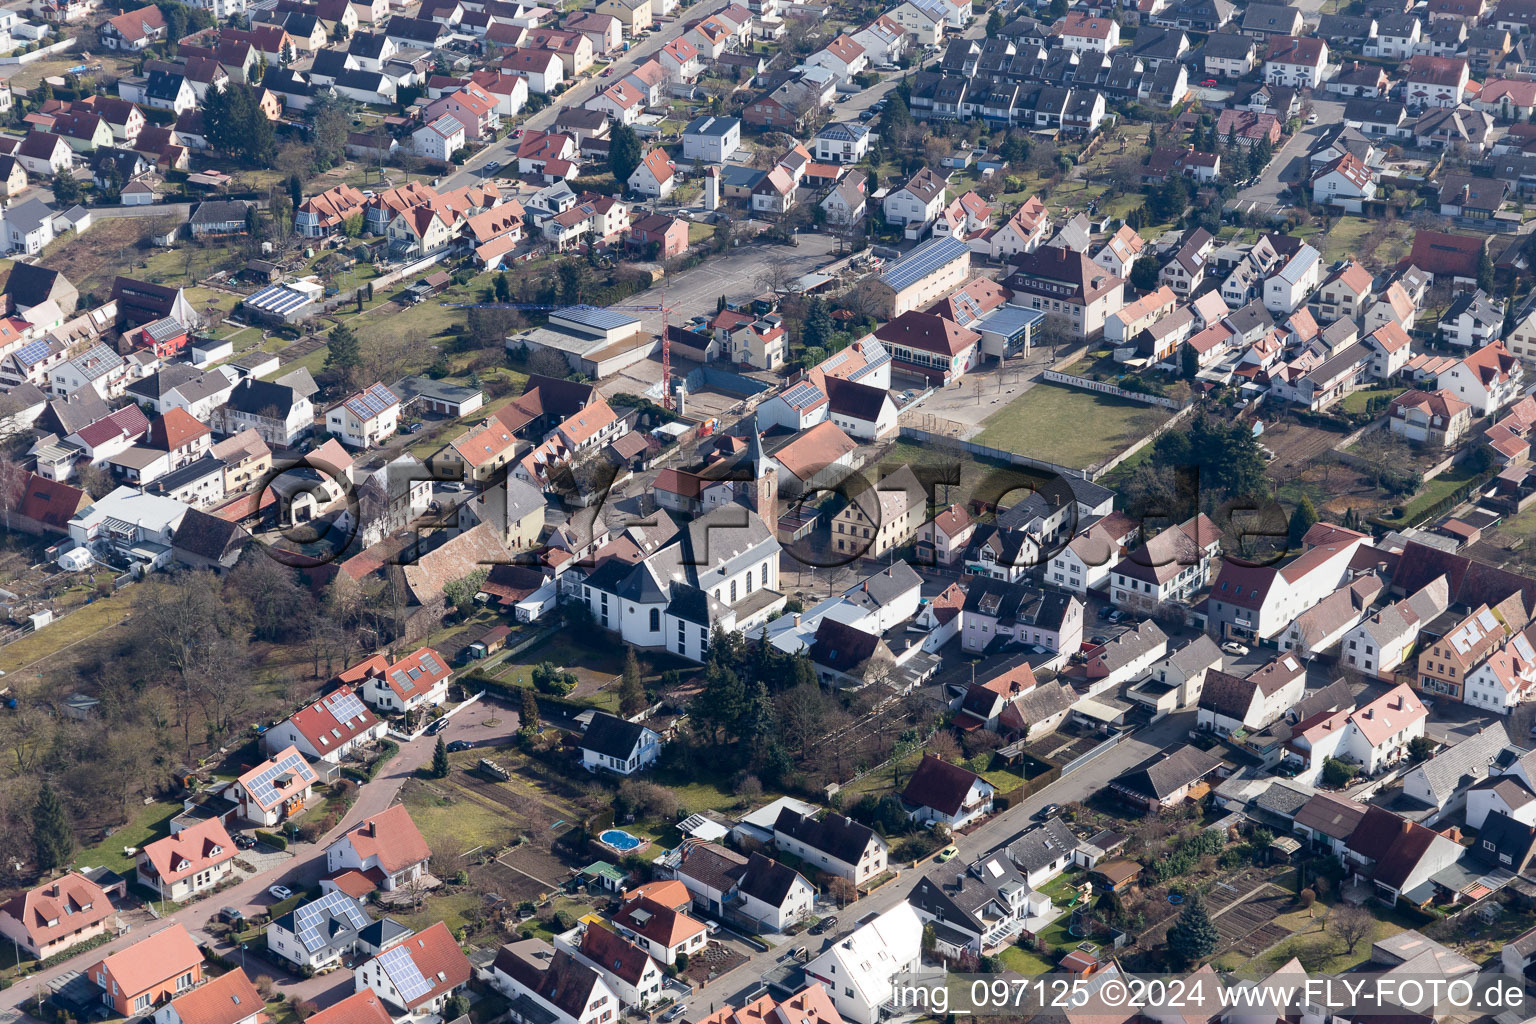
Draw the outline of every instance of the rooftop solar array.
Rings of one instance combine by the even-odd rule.
[[[246,785],[252,796],[264,807],[270,807],[277,803],[281,796],[275,784],[279,778],[290,775],[309,783],[317,782],[317,777],[301,754],[295,752],[270,765]]]
[[[294,929],[299,939],[309,951],[316,952],[326,948],[328,944],[322,930],[327,920],[333,918],[344,921],[353,931],[361,930],[370,923],[355,899],[343,892],[334,890],[316,900],[298,907],[294,913]]]
[[[562,308],[555,311],[554,315],[566,320],[588,326],[598,330],[608,330],[638,323],[636,319],[618,311],[592,306],[581,305]]]
[[[324,706],[339,723],[347,723],[364,715],[365,709],[361,700],[352,691],[338,691],[323,699]]]
[[[955,238],[946,236],[927,241],[893,263],[880,277],[881,282],[898,292],[927,276],[935,270],[969,252],[967,244]]]
[[[795,385],[783,396],[783,400],[793,408],[808,407],[824,400],[825,396],[820,388],[808,382],[802,382]]]
[[[403,669],[398,667],[391,670],[391,676],[401,690],[409,690],[414,688],[418,679],[424,675],[436,676],[442,674],[443,670],[431,653],[422,653],[417,666]]]
[[[347,409],[362,420],[370,419],[379,415],[391,407],[399,403],[398,397],[386,386],[377,383],[351,397],[344,403]]]
[[[378,958],[381,966],[405,1002],[409,1003],[428,993],[432,986],[422,974],[410,956],[409,949],[404,945],[398,945],[382,953]]]
[[[50,345],[47,337],[25,344],[16,354],[17,361],[24,366],[29,366],[42,360],[48,356],[50,351]]]
[[[271,285],[256,292],[243,300],[247,306],[280,315],[286,315],[295,311],[313,300],[303,293],[283,285]]]

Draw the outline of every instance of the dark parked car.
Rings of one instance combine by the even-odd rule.
[[[471,749],[472,745],[468,740],[456,740],[446,744],[446,750],[450,752],[454,752]]]
[[[837,926],[838,920],[834,914],[821,918],[810,930],[811,934],[820,935],[832,930]]]
[[[432,723],[426,730],[426,735],[436,736],[448,727],[450,720],[446,718],[440,718]]]
[[[1055,803],[1051,803],[1040,809],[1034,816],[1035,819],[1043,821],[1056,815],[1060,810],[1060,806]]]
[[[254,849],[257,845],[255,839],[250,836],[243,833],[238,833],[232,838],[238,849],[247,850]]]

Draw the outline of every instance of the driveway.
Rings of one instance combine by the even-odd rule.
[[[601,90],[611,85],[656,53],[669,42],[683,34],[685,24],[694,18],[701,17],[714,5],[706,0],[699,0],[690,6],[677,10],[670,20],[628,51],[617,56],[610,65],[614,73],[606,78],[589,75],[576,85],[557,96],[551,96],[550,104],[520,123],[518,127],[529,132],[549,130],[559,111],[568,107],[581,107]],[[448,191],[460,187],[479,183],[484,177],[479,168],[494,158],[505,165],[510,161],[515,165],[516,140],[510,137],[482,150],[438,186],[440,191]]]
[[[325,873],[324,848],[340,834],[395,803],[404,782],[431,761],[437,737],[424,736],[405,744],[380,776],[361,788],[356,803],[340,824],[315,844],[294,843],[278,862],[234,886],[167,915],[162,921],[134,929],[131,933],[59,963],[45,973],[48,979],[72,970],[81,972],[107,955],[120,950],[174,922],[184,925],[195,937],[213,943],[203,928],[224,907],[234,907],[249,916],[265,912],[273,901],[266,888],[280,882],[297,892],[311,886]],[[495,736],[504,738],[517,730],[517,713],[496,705],[479,705],[456,717],[442,735],[447,741],[463,737],[477,743]],[[0,992],[0,1020],[32,996],[38,984],[16,985]],[[351,992],[351,975],[340,972],[310,981],[331,982],[324,1006]],[[250,959],[247,970],[253,976],[274,971],[266,962]],[[493,708],[497,726],[485,722]]]
[[[1143,729],[1103,755],[1090,766],[1076,772],[987,821],[970,834],[954,839],[960,855],[946,866],[904,870],[898,879],[838,913],[840,926],[834,935],[796,937],[799,944],[809,945],[814,952],[827,947],[851,933],[859,921],[890,909],[903,901],[920,878],[934,870],[952,877],[957,865],[966,865],[986,853],[1007,846],[1032,824],[1032,815],[1050,803],[1065,804],[1084,800],[1109,780],[1182,737],[1194,724],[1194,713],[1186,711],[1170,716]],[[694,1021],[713,1012],[726,1003],[740,1004],[739,996],[761,986],[759,979],[777,965],[783,951],[774,947],[767,952],[755,954],[749,962],[718,981],[699,990],[687,1003],[686,1021]],[[784,941],[776,937],[764,937],[773,943]]]
[[[1342,121],[1344,106],[1342,102],[1314,97],[1310,103],[1319,120],[1316,124],[1305,127],[1288,140],[1267,166],[1255,184],[1240,191],[1235,202],[1252,203],[1256,212],[1265,212],[1288,205],[1280,200],[1280,193],[1295,182],[1304,180],[1309,176],[1308,149],[1327,126]]]

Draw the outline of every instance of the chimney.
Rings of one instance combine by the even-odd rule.
[[[801,615],[795,612],[793,622],[794,622],[794,626],[798,628],[801,624]]]

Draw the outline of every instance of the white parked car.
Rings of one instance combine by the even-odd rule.
[[[1221,645],[1221,650],[1228,654],[1238,656],[1249,654],[1249,647],[1234,641],[1229,641]]]
[[[291,890],[284,886],[280,885],[274,885],[268,888],[269,894],[275,899],[279,901],[289,899],[293,894]]]

